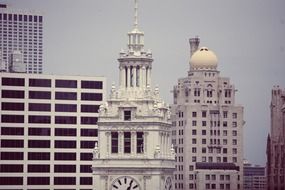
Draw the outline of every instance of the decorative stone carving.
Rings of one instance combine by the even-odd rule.
[[[171,153],[171,158],[174,159],[175,159],[176,153],[175,152],[174,145],[172,143],[170,151]]]
[[[154,95],[157,97],[159,97],[159,89],[157,85],[154,90]]]
[[[93,152],[93,159],[97,159],[101,157],[100,156],[99,154],[100,154],[98,146],[98,144],[96,141],[95,146]]]
[[[161,156],[161,152],[160,147],[161,146],[157,145],[154,153],[154,158],[155,158],[159,159]]]
[[[110,98],[112,99],[116,98],[116,90],[115,85],[116,84],[112,83],[111,90]]]

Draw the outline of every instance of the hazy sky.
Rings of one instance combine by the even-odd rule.
[[[190,51],[188,39],[197,35],[201,38],[201,45],[208,47],[217,54],[219,61],[218,69],[223,77],[230,77],[232,82],[238,90],[236,103],[244,105],[244,116],[246,123],[244,127],[244,140],[245,156],[251,163],[264,165],[266,161],[266,140],[270,125],[270,113],[269,109],[272,86],[278,84],[284,88],[285,84],[285,0],[238,0],[234,1],[224,0],[139,0],[139,29],[145,32],[145,49],[152,50],[154,59],[152,76],[154,85],[159,85],[162,98],[172,104],[172,96],[170,92],[179,77],[186,77],[189,66]],[[1,3],[6,3],[14,9],[39,10],[44,14],[44,73],[49,74],[86,75],[107,76],[108,86],[113,82],[118,83],[118,53],[122,48],[126,49],[127,38],[126,34],[133,28],[133,0],[0,0]]]

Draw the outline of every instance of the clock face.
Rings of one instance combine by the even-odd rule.
[[[132,177],[127,176],[123,176],[121,177],[120,177],[115,180],[114,181],[111,186],[111,190],[140,190],[140,186],[139,185]]]
[[[171,177],[167,177],[165,181],[165,188],[164,186],[165,190],[173,190]]]

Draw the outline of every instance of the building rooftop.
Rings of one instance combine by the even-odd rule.
[[[218,170],[234,170],[239,171],[239,166],[234,165],[236,164],[230,163],[211,163],[197,162],[196,165],[196,169],[201,169]]]

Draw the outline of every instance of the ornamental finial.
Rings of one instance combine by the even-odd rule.
[[[138,0],[134,0],[135,2],[135,7],[134,10],[135,8],[134,22],[134,28],[138,28]]]

